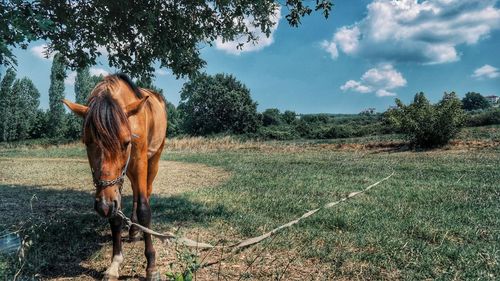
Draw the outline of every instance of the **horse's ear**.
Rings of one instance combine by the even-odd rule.
[[[60,100],[69,108],[72,112],[81,117],[85,117],[86,113],[87,115],[88,108],[87,106],[71,102],[65,99]]]
[[[126,111],[127,117],[137,114],[141,109],[149,97],[150,96],[145,96],[145,97],[126,106]]]

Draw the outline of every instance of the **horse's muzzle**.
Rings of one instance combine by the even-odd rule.
[[[106,201],[104,198],[96,198],[94,205],[94,208],[97,213],[101,216],[107,218],[113,217],[117,212],[119,208],[118,203],[119,202],[115,200],[111,202]]]

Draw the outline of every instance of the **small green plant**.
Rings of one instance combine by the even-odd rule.
[[[434,105],[432,105],[422,92],[415,95],[414,101],[409,105],[405,105],[398,99],[396,99],[397,109],[393,109],[387,112],[386,117],[390,123],[400,131],[405,134],[412,144],[419,147],[427,148],[445,145],[457,134],[464,123],[465,117],[461,102],[454,92],[450,93],[445,93],[441,101]]]
[[[200,267],[198,256],[196,253],[185,248],[180,249],[178,245],[176,245],[175,250],[177,259],[175,263],[173,262],[169,264],[170,270],[166,273],[166,277],[168,281],[190,281],[194,280],[194,276],[196,272]]]

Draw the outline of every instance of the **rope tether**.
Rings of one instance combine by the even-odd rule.
[[[174,234],[170,232],[160,233],[136,223],[133,222],[120,211],[117,213],[125,222],[128,227],[135,226],[144,232],[152,235],[162,240],[170,240],[174,239],[180,243],[188,247],[194,247],[202,249],[223,248],[231,248],[233,251],[245,248],[258,243],[274,235],[283,229],[293,225],[323,209],[330,208],[367,191],[392,177],[394,172],[388,176],[371,185],[360,191],[352,192],[347,196],[337,201],[328,203],[319,208],[308,211],[301,216],[268,232],[256,237],[253,237],[228,246],[214,246],[210,244],[196,241],[183,237],[178,237]]]

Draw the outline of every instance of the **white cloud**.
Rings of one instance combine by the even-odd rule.
[[[97,76],[101,75],[105,76],[109,75],[109,72],[101,68],[91,67],[89,70],[90,74],[93,75]]]
[[[500,72],[498,68],[492,66],[487,64],[475,70],[473,74],[472,75],[473,78],[479,79],[483,79],[487,78],[492,79],[500,77]]]
[[[354,27],[341,27],[334,35],[333,41],[337,44],[339,45],[340,49],[344,52],[348,54],[352,54],[356,52],[358,48],[359,42],[360,31],[358,27],[356,26],[352,26]]]
[[[354,55],[370,59],[376,62],[414,62],[426,64],[435,64],[452,62],[460,59],[460,53],[456,48],[462,44],[473,45],[490,34],[492,30],[500,29],[500,9],[496,7],[497,0],[428,0],[424,1],[410,0],[375,0],[367,6],[367,14],[362,20],[352,25],[339,28],[334,34],[331,40],[323,42],[324,49],[331,53],[333,58],[335,59],[340,51],[349,55]],[[332,54],[332,49],[337,49],[337,55]]]
[[[380,97],[395,96],[396,96],[396,94],[383,89],[381,89],[376,91],[376,96]]]
[[[406,86],[407,82],[403,75],[395,69],[392,65],[388,64],[384,64],[374,68],[370,69],[361,77],[360,81],[350,80],[339,88],[343,91],[348,91],[350,90],[361,93],[374,93],[380,97],[393,96],[397,95],[389,90],[391,90],[398,88]]]
[[[252,52],[261,50],[270,45],[274,42],[274,33],[278,27],[281,16],[281,7],[278,6],[271,20],[276,23],[271,29],[271,33],[268,38],[260,29],[252,25],[252,20],[248,18],[244,20],[245,23],[249,30],[258,38],[255,44],[251,42],[247,43],[246,37],[240,38],[233,41],[228,41],[224,42],[220,37],[215,40],[215,47],[218,49],[230,54],[237,55],[246,52]],[[244,44],[242,49],[238,49],[237,47],[240,43]]]
[[[35,56],[41,59],[45,59],[52,60],[54,56],[54,53],[50,54],[48,58],[46,56],[47,45],[46,44],[42,44],[42,45],[35,46],[30,48],[30,52]]]
[[[165,76],[169,74],[169,72],[163,69],[158,69],[154,72],[158,75],[161,76]]]
[[[331,55],[332,59],[336,59],[338,56],[339,55],[338,50],[336,43],[332,42],[327,42],[329,41],[325,40],[321,42],[321,47],[325,50]]]
[[[77,71],[72,71],[68,73],[66,79],[65,77],[64,83],[69,86],[74,86],[77,73],[75,72]]]
[[[364,85],[357,81],[352,80],[348,80],[342,87],[341,85],[341,90],[345,91],[350,90],[351,90],[362,93],[367,93],[372,92],[372,89],[368,86]]]

